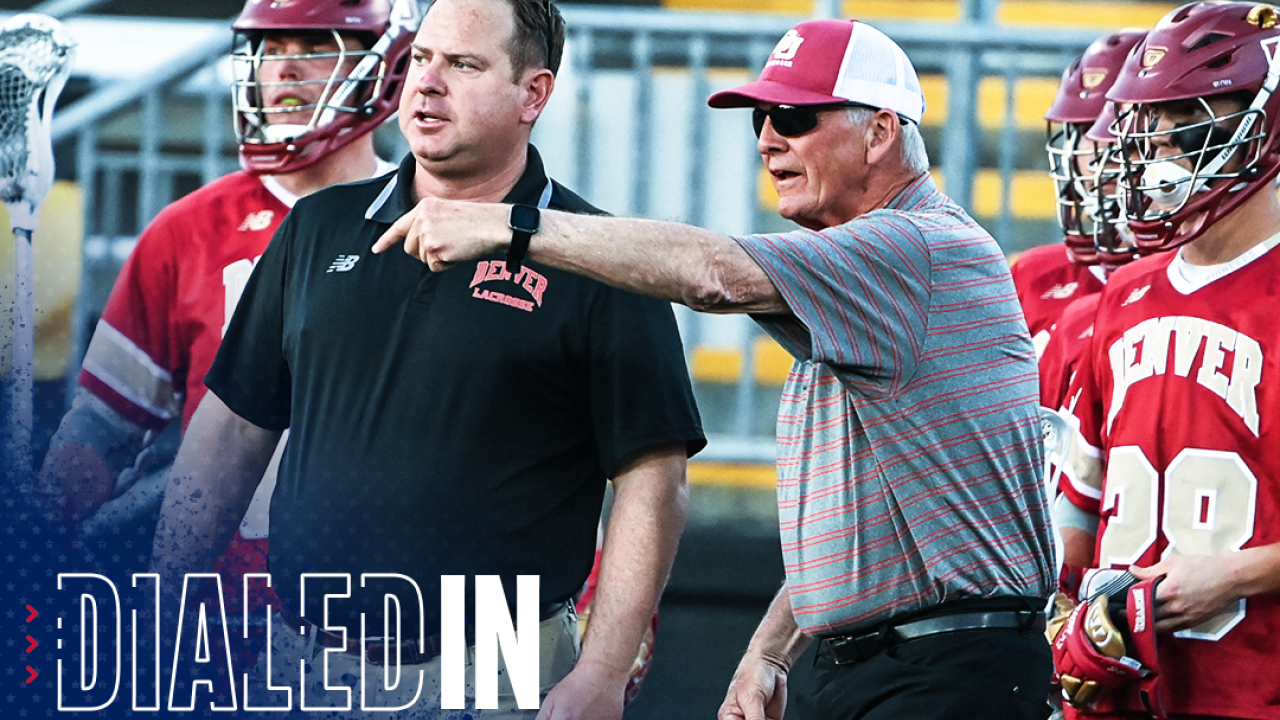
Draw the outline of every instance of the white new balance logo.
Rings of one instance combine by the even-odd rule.
[[[327,270],[326,273],[339,272],[347,272],[353,269],[356,263],[360,259],[360,255],[339,255],[332,263]]]
[[[1150,284],[1142,287],[1134,289],[1126,299],[1121,304],[1121,306],[1126,306],[1135,302],[1143,298],[1150,288]]]
[[[1060,300],[1067,299],[1073,296],[1078,287],[1077,281],[1064,284],[1056,284],[1041,295],[1041,299],[1055,299]]]
[[[269,228],[274,218],[274,212],[271,210],[262,210],[247,215],[237,229],[242,232],[247,231],[259,231]]]

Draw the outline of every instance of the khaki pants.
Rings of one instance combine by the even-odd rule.
[[[293,630],[276,614],[272,620],[270,686],[292,688],[292,717],[332,720],[343,718],[438,720],[495,718],[533,720],[539,711],[519,709],[512,691],[505,662],[499,652],[498,709],[475,710],[474,646],[466,649],[466,710],[441,710],[441,658],[423,664],[399,666],[398,684],[390,690],[383,690],[385,682],[397,683],[396,668],[365,663],[369,710],[361,710],[361,658],[344,652],[332,652]],[[540,688],[542,697],[573,668],[580,652],[576,612],[568,607],[539,624]],[[250,679],[246,716],[279,719],[287,714],[279,712],[255,712],[250,708],[270,704],[283,705],[282,692],[269,690],[266,683],[267,656],[264,650]],[[328,659],[327,679],[330,687],[350,688],[350,694],[325,689],[325,655]],[[422,675],[421,690],[414,702],[420,670]],[[408,708],[394,711],[372,709],[404,706]]]

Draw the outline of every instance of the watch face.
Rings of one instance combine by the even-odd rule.
[[[538,231],[540,223],[540,213],[538,208],[529,205],[515,204],[511,206],[509,218],[509,227],[514,230],[532,234]]]

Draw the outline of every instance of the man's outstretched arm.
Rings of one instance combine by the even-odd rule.
[[[189,425],[171,472],[155,535],[151,568],[167,580],[177,580],[187,573],[209,571],[228,545],[246,510],[272,456],[281,433],[260,428],[237,415],[211,392],[206,394]]]
[[[779,292],[759,265],[729,236],[684,224],[639,219],[581,215],[543,210],[540,227],[529,245],[528,257],[546,265],[581,274],[613,286],[678,303],[706,312],[784,313],[788,310]],[[398,242],[404,242],[404,251],[428,264],[436,272],[458,263],[509,249],[511,238],[508,205],[425,199],[390,227],[373,247],[374,252],[383,252]]]

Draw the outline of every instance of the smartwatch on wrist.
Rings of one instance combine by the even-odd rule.
[[[514,275],[520,271],[522,262],[526,254],[532,235],[538,232],[540,225],[540,211],[538,207],[530,205],[517,203],[511,206],[509,217],[509,226],[512,231],[512,241],[506,257],[506,266],[508,271]]]

